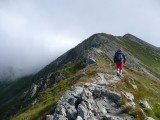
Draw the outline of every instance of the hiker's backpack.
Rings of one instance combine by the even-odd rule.
[[[123,54],[124,53],[118,52],[116,56],[116,61],[120,62],[123,61]]]

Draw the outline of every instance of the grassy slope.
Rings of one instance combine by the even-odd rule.
[[[10,109],[18,104],[20,100],[20,96],[23,95],[23,92],[28,89],[29,86],[31,81],[32,76],[27,76],[29,77],[25,77],[17,80],[16,81],[6,82],[1,83],[0,88],[1,89],[0,92],[1,99],[0,100],[0,119],[4,113],[5,113]]]
[[[63,65],[61,70],[57,70],[60,72],[67,75],[64,79],[51,86],[38,95],[36,96],[40,101],[37,105],[33,106],[29,106],[29,107],[23,110],[21,110],[20,114],[17,115],[12,117],[12,120],[21,120],[25,118],[28,118],[32,120],[42,120],[46,118],[44,117],[48,114],[52,113],[53,111],[50,110],[51,107],[55,106],[60,96],[64,91],[69,90],[72,85],[77,84],[81,85],[82,83],[87,82],[93,82],[89,79],[92,77],[98,72],[107,72],[112,73],[110,72],[114,70],[109,66],[108,61],[107,61],[104,59],[100,58],[100,56],[97,56],[96,58],[97,64],[90,65],[86,67],[82,68],[82,64],[83,60],[73,60],[71,63],[73,64],[68,63]],[[81,77],[80,74],[82,73],[85,72],[86,74],[85,76]],[[66,67],[63,67],[64,66]]]
[[[129,74],[123,79],[115,85],[114,86],[116,90],[116,91],[120,92],[122,89],[133,94],[135,98],[134,102],[139,106],[139,100],[143,100],[146,99],[151,106],[152,108],[152,110],[147,110],[149,109],[144,108],[144,110],[148,117],[149,115],[157,120],[159,120],[160,118],[160,85],[160,81],[155,80],[142,73],[140,73],[131,69],[126,67],[125,69],[127,70]],[[136,85],[138,89],[133,88],[132,84],[133,85]],[[141,119],[141,116],[138,116],[139,119]],[[127,112],[129,112],[128,110]]]
[[[160,78],[160,74],[157,73],[160,73],[160,55],[157,54],[160,52],[156,47],[154,48],[148,45],[144,42],[141,39],[140,42],[142,43],[138,43],[134,41],[129,39],[129,37],[118,37],[116,38],[115,36],[106,34],[105,33],[101,33],[100,35],[110,39],[111,40],[115,43],[122,47],[126,50],[126,52],[128,51],[137,58],[142,61],[143,64],[145,68],[157,77]],[[119,40],[116,39],[118,38]]]
[[[137,57],[139,59],[143,61],[143,63],[149,66],[151,65],[154,69],[155,68],[160,71],[160,66],[159,61],[160,63],[160,57],[159,55],[155,55],[156,53],[154,52],[159,52],[156,49],[155,47],[155,49],[151,47],[150,46],[145,44],[145,41],[143,45],[140,44],[132,40],[131,40],[127,37],[117,37],[122,40],[121,41],[117,41],[117,39],[112,35],[105,34],[101,34],[99,35],[105,36],[105,37],[110,39],[117,43],[122,45],[125,48],[127,48],[127,50]],[[143,42],[142,40],[141,42]]]
[[[137,72],[131,69],[126,67],[125,69],[127,70],[129,74],[120,82],[118,83],[114,86],[116,90],[120,92],[122,89],[132,93],[135,97],[135,101],[137,104],[138,105],[140,99],[146,99],[152,107],[152,111],[148,110],[145,110],[146,114],[153,117],[157,120],[159,120],[160,118],[160,81],[155,80],[152,78],[142,73]],[[126,49],[136,57],[142,61],[144,65],[147,65],[147,67],[145,66],[150,72],[160,78],[160,75],[156,73],[160,72],[160,56],[156,54],[157,50],[145,44],[142,45],[134,41],[133,41],[126,37],[117,37],[122,40],[118,41],[117,40],[114,36],[105,34],[101,34],[101,35],[113,40],[116,43],[120,44]],[[131,83],[137,85],[138,89],[136,91],[131,85]],[[137,118],[142,119],[140,114]]]
[[[39,95],[37,97],[40,101],[37,105],[33,106],[30,106],[22,111],[21,112],[21,113],[11,119],[14,120],[21,120],[25,118],[25,119],[29,118],[27,119],[33,119],[35,120],[40,119],[44,119],[46,114],[49,114],[50,112],[50,108],[56,104],[56,102],[57,102],[60,95],[60,93],[62,93],[68,89],[69,89],[69,85],[70,86],[67,79],[63,80],[61,80],[61,81],[48,88]]]
[[[75,84],[76,81],[72,81],[71,78],[72,77],[71,74],[74,74],[75,67],[78,68],[79,62],[75,62],[77,63],[70,65],[70,67],[68,67],[68,65],[60,66],[63,68],[65,66],[65,69],[57,70],[60,72],[66,75],[66,78],[51,86],[45,90],[35,97],[39,99],[40,101],[37,105],[33,106],[28,106],[28,108],[22,109],[19,114],[11,118],[14,120],[21,120],[25,118],[27,118],[35,120],[40,119],[44,119],[45,115],[49,113],[50,111],[50,107],[55,105],[58,100],[60,96],[60,93],[62,93],[70,88],[71,85]],[[46,72],[44,73],[41,72],[41,74],[39,72],[39,74],[37,75],[43,76],[41,75],[42,74],[48,74]],[[70,74],[69,72],[70,70]]]
[[[139,59],[146,65],[148,66],[152,66],[152,68],[153,68],[160,72],[160,63],[159,65],[160,61],[160,57],[159,55],[155,55],[155,49],[153,49],[153,48],[146,45],[146,46],[144,45],[142,46],[136,42],[133,41],[128,39],[127,37],[123,38],[122,39],[122,44],[127,47],[129,51]]]
[[[128,75],[120,82],[115,85],[113,85],[114,90],[120,92],[122,89],[132,93],[135,97],[135,103],[139,104],[139,100],[144,99],[146,99],[152,107],[152,111],[145,109],[147,110],[144,110],[148,116],[151,116],[157,120],[159,120],[160,118],[160,81],[155,80],[152,78],[142,73],[138,72],[135,71],[130,68],[125,67],[125,69],[128,73]],[[160,78],[160,76],[156,73],[160,72],[160,57],[159,55],[155,55],[155,50],[157,53],[157,50],[153,49],[153,48],[146,45],[142,46],[136,42],[133,41],[125,37],[126,38],[118,37],[118,38],[122,40],[118,41],[117,40],[114,36],[102,33],[101,35],[107,38],[108,38],[114,42],[121,45],[122,46],[136,57],[142,61],[144,65],[147,65],[147,67],[145,66],[150,72]],[[141,120],[143,119],[141,114],[134,112],[136,118]],[[136,91],[131,85],[131,83],[137,85],[138,89]],[[126,111],[129,112],[129,111],[130,110]],[[138,108],[140,107],[139,105]]]

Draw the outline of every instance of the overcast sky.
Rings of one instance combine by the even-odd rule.
[[[6,75],[9,68],[9,73],[15,74],[13,71],[16,71],[16,76],[17,75],[32,73],[34,71],[38,70],[56,58],[67,50],[73,47],[79,43],[93,34],[103,32],[110,34],[121,36],[127,33],[130,33],[156,46],[160,47],[160,0],[0,0],[0,66],[0,75],[5,73]]]

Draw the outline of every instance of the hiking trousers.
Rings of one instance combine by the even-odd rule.
[[[122,70],[123,66],[124,63],[122,62],[116,62],[117,69]]]

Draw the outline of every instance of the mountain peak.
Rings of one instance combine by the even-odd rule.
[[[139,38],[129,33],[126,34],[122,37],[127,38],[134,40],[141,40]]]
[[[157,109],[157,104],[153,103],[159,103],[160,91],[160,84],[159,80],[160,76],[160,55],[154,47],[150,46],[138,38],[130,34],[127,34],[122,37],[119,37],[103,33],[98,33],[93,35],[62,55],[39,72],[28,80],[28,87],[25,83],[26,88],[18,91],[13,89],[19,85],[19,82],[6,90],[14,91],[12,95],[14,101],[8,99],[8,97],[1,100],[0,111],[0,119],[7,113],[8,117],[13,116],[13,119],[45,119],[48,113],[47,120],[52,120],[57,117],[80,120],[80,118],[85,119],[91,117],[99,119],[120,119],[124,113],[127,118],[132,118],[132,116],[127,113],[134,113],[133,116],[142,119],[142,115],[144,115],[144,120],[147,115],[148,117],[148,112],[145,112],[146,108],[138,108],[140,113],[137,113],[137,108],[133,106],[139,107],[139,101],[145,101],[142,103],[148,103],[153,109],[150,111],[153,118],[160,118],[156,113],[160,113],[160,105]],[[126,57],[126,62],[123,71],[123,77],[116,77],[116,67],[113,61],[113,58],[116,50],[121,47]],[[10,112],[4,111],[4,109],[9,108],[10,103],[15,103],[16,101],[20,102],[13,105],[14,109],[10,109]],[[0,95],[4,94],[8,95],[10,92],[3,90],[3,86]],[[24,83],[23,78],[20,83]],[[90,114],[94,116],[87,116]],[[16,113],[16,116],[12,115]],[[135,97],[136,100],[132,99]]]
[[[123,36],[124,39],[128,39],[138,43],[139,44],[143,46],[152,47],[150,48],[156,49],[158,48],[153,45],[145,41],[144,41],[137,37],[131,34],[128,33]]]
[[[135,36],[129,33],[127,33],[123,36],[128,36],[129,37],[130,36],[135,37]]]

